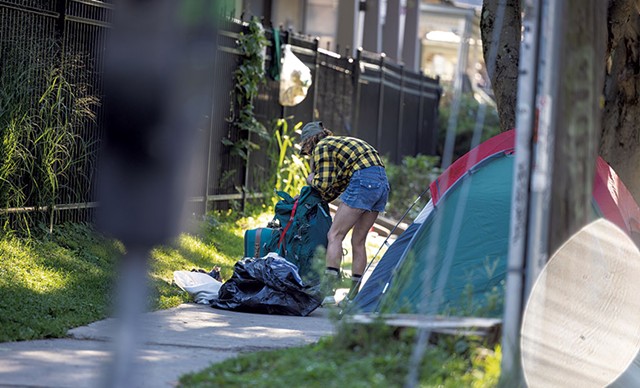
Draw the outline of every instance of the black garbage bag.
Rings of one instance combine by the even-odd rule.
[[[297,267],[283,258],[273,254],[270,254],[262,258],[245,258],[235,263],[233,276],[221,286],[218,295],[218,299],[211,302],[212,306],[216,308],[246,312],[287,315],[306,316],[316,309],[322,302],[321,296],[310,288],[304,285],[298,273]]]

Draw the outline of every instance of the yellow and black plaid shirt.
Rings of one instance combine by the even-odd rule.
[[[321,194],[324,200],[331,201],[338,197],[346,188],[354,171],[373,166],[378,166],[385,167],[378,153],[373,147],[363,140],[350,137],[345,137],[329,136],[318,142],[311,155],[312,159],[314,176],[312,187],[316,188]]]

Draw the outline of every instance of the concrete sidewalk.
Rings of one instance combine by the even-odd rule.
[[[236,356],[241,353],[298,346],[315,342],[322,337],[333,333],[334,325],[328,318],[328,309],[319,308],[307,317],[298,317],[244,313],[215,309],[206,305],[184,304],[179,307],[145,314],[139,323],[145,331],[145,340],[137,360],[136,369],[140,378],[134,387],[174,387],[179,377],[185,373],[202,370],[209,365]],[[106,366],[110,358],[115,320],[108,319],[70,330],[68,338],[60,339],[0,343],[0,387],[99,387],[103,381]]]

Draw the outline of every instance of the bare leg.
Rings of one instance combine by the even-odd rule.
[[[366,246],[366,238],[370,230],[378,216],[378,212],[364,212],[357,221],[353,229],[351,241],[352,247],[352,254],[353,258],[352,267],[352,273],[356,275],[363,275],[367,263]]]
[[[342,202],[338,208],[334,217],[332,225],[327,235],[328,241],[326,256],[326,266],[329,267],[340,268],[340,265],[342,257],[342,243],[349,230],[354,227],[354,226],[364,212],[364,210],[352,208]]]

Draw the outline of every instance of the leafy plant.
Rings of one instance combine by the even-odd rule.
[[[428,188],[433,179],[437,177],[440,171],[437,166],[440,158],[433,156],[417,155],[404,157],[401,164],[397,165],[385,160],[386,171],[391,188],[388,203],[386,209],[387,214],[392,217],[399,220],[405,213],[411,207],[405,218],[405,222],[411,222],[419,213],[430,198],[430,194]],[[419,194],[423,194],[421,198],[418,201]]]
[[[287,119],[279,119],[276,124],[276,128],[274,135],[277,157],[275,181],[274,187],[278,190],[284,191],[290,193],[298,193],[306,183],[306,178],[310,172],[310,168],[308,160],[299,154],[298,150],[295,146],[293,138],[294,132],[302,126],[302,122],[297,123],[291,131]]]
[[[461,96],[460,104],[455,131],[455,138],[452,162],[470,150],[474,131],[479,117],[478,112],[481,105],[472,93],[463,93]],[[442,95],[439,110],[438,120],[439,134],[438,151],[441,156],[443,154],[449,119],[451,112],[453,93],[450,87],[446,87]],[[496,108],[490,105],[486,105],[484,119],[481,125],[481,142],[500,133],[499,117]]]
[[[256,118],[254,112],[254,101],[258,94],[260,85],[266,82],[264,66],[264,52],[267,42],[262,26],[258,18],[254,17],[248,23],[247,32],[241,32],[237,42],[241,57],[241,61],[234,73],[235,88],[231,91],[231,101],[229,121],[239,134],[236,140],[232,140],[232,135],[222,139],[223,144],[230,147],[232,154],[238,155],[247,161],[251,150],[259,149],[259,145],[251,139],[251,135],[255,134],[263,139],[269,140],[269,135],[265,128]]]

